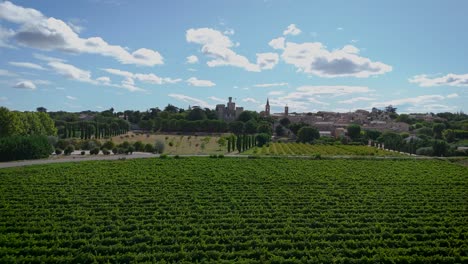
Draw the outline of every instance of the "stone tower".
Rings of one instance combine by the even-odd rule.
[[[265,112],[266,116],[270,116],[270,109],[269,100],[267,97],[267,101],[265,107]]]
[[[289,112],[289,109],[287,105],[286,105],[284,109],[284,115],[287,116],[288,116]]]

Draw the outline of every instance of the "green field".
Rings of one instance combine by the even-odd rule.
[[[262,147],[255,147],[247,151],[243,152],[243,154],[272,155],[314,155],[318,154],[326,156],[407,156],[399,153],[367,146],[345,145],[319,145],[300,143],[271,143]]]
[[[256,263],[260,262],[281,263],[323,262],[366,263],[468,263],[468,168],[444,161],[428,160],[327,160],[226,158],[222,159],[196,158],[175,159],[171,158],[53,164],[0,170],[0,263],[94,263],[165,262]]]

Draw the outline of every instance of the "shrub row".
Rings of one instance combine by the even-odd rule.
[[[0,138],[0,161],[26,160],[33,159],[47,158],[54,151],[52,147],[49,143],[46,136],[38,136],[35,135],[31,136],[13,136]]]

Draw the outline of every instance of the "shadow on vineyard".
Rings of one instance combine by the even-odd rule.
[[[387,262],[400,263],[460,263],[468,261],[468,227],[466,210],[468,193],[468,174],[465,167],[438,160],[347,160],[178,158],[169,158],[55,164],[5,169],[0,171],[0,263],[64,263],[195,262],[226,263],[238,262],[251,263],[265,262],[276,263],[330,262],[363,263]]]

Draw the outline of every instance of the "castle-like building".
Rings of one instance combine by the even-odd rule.
[[[244,108],[242,107],[236,107],[235,102],[232,101],[232,97],[229,97],[229,100],[226,107],[224,104],[220,104],[216,105],[216,111],[218,119],[223,120],[227,122],[235,121],[238,117],[244,110]]]

